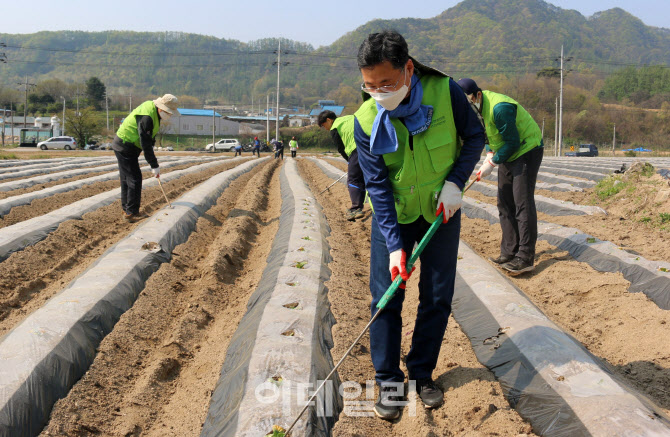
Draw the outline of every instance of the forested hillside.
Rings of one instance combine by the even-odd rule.
[[[631,120],[629,141],[666,141],[666,133],[637,129],[640,123],[659,126],[668,125],[649,119],[661,115],[643,112],[641,108],[668,111],[670,96],[670,29],[650,27],[624,10],[615,8],[587,18],[576,11],[558,8],[541,0],[465,0],[431,19],[374,20],[344,35],[329,46],[315,49],[309,44],[281,39],[281,106],[311,107],[319,99],[333,99],[351,114],[361,102],[358,87],[360,77],[355,60],[358,47],[368,33],[391,27],[405,35],[415,58],[456,78],[473,77],[488,87],[511,95],[524,104],[538,121],[544,120],[548,131],[553,133],[556,97],[558,93],[558,60],[562,44],[565,52],[566,86],[566,135],[592,136],[591,141],[606,141],[615,122],[625,136],[627,120]],[[77,96],[85,99],[85,82],[97,77],[104,83],[113,107],[121,111],[145,98],[169,92],[178,95],[183,106],[194,107],[215,103],[248,108],[253,100],[255,110],[265,107],[266,95],[273,101],[276,90],[278,38],[245,42],[178,32],[147,33],[120,31],[92,32],[63,31],[18,35],[0,34],[0,51],[5,53],[6,63],[0,63],[0,106],[23,101],[17,83],[25,81],[39,85],[32,89],[29,110],[55,113],[63,95],[71,108]],[[619,109],[605,111],[602,103],[617,103]]]
[[[455,76],[490,76],[497,73],[516,75],[556,66],[555,60],[563,43],[567,57],[572,57],[569,68],[582,72],[610,72],[624,64],[670,64],[670,30],[650,27],[621,9],[605,11],[587,19],[576,11],[560,9],[540,0],[466,0],[431,19],[374,20],[345,35],[330,46],[315,50],[308,44],[285,40],[282,47],[283,89],[289,104],[308,105],[332,91],[341,100],[356,97],[343,88],[355,87],[358,77],[354,59],[359,44],[366,34],[385,28],[395,28],[406,36],[414,56]],[[202,99],[233,103],[250,103],[252,95],[263,96],[276,85],[276,53],[278,40],[270,39],[246,43],[207,36],[174,32],[155,33],[62,31],[20,35],[0,34],[0,43],[4,43],[7,63],[0,64],[1,86],[13,85],[27,76],[32,83],[49,78],[59,78],[67,82],[82,81],[93,75],[99,78],[109,87],[111,94],[159,94],[165,92],[192,95]]]

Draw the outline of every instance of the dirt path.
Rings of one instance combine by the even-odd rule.
[[[81,220],[70,220],[63,223],[43,241],[14,253],[0,264],[0,335],[4,334],[80,274],[107,249],[127,235],[135,225],[127,223],[122,217],[120,200],[84,215]],[[224,162],[220,165],[199,173],[182,177],[177,181],[163,184],[168,197],[174,199],[201,182],[222,171],[234,167],[237,163]],[[142,208],[149,213],[164,206],[165,200],[158,186],[142,190]],[[64,205],[53,205],[59,207]]]
[[[186,242],[175,249],[172,261],[163,265],[150,279],[137,301],[100,345],[100,352],[86,375],[77,383],[68,396],[56,404],[49,424],[41,435],[85,436],[96,435],[132,436],[137,435],[175,436],[198,435],[206,416],[211,392],[218,379],[228,343],[246,309],[247,300],[260,279],[278,224],[280,205],[278,161],[272,161],[255,168],[232,183],[217,202],[197,224],[197,230]]]
[[[445,391],[445,405],[434,411],[426,410],[419,404],[414,418],[406,410],[399,420],[392,422],[383,421],[375,417],[348,417],[343,413],[334,428],[334,436],[389,436],[512,435],[531,434],[531,428],[508,404],[502,395],[502,390],[492,374],[478,362],[468,340],[454,319],[450,318],[437,367],[433,376]],[[341,357],[370,319],[369,264],[369,252],[370,216],[352,223],[345,220],[344,213],[349,203],[348,193],[344,184],[337,184],[321,196],[317,194],[332,182],[315,164],[301,159],[299,166],[302,175],[324,208],[331,230],[329,242],[333,259],[329,266],[332,271],[331,279],[326,283],[333,312],[337,320],[333,333],[335,346],[331,351],[335,362]],[[365,387],[366,381],[374,379],[374,371],[369,354],[369,338],[367,334],[354,352],[354,357],[347,360],[339,370],[340,380],[357,382]],[[413,281],[408,288],[403,313],[403,331],[402,356],[408,354],[418,303],[418,285]],[[364,393],[358,400],[366,401]]]

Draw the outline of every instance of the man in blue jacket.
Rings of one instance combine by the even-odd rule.
[[[394,30],[369,35],[359,48],[357,62],[363,78],[362,89],[366,100],[355,114],[354,134],[361,166],[374,213],[371,225],[371,263],[370,284],[373,315],[380,299],[398,273],[406,281],[412,274],[406,270],[406,256],[421,239],[439,214],[443,212],[443,222],[422,254],[419,284],[419,306],[410,349],[406,361],[409,380],[415,380],[418,394],[427,408],[437,408],[443,403],[443,391],[432,379],[451,308],[453,294],[460,232],[462,191],[479,158],[485,142],[484,130],[475,112],[460,87],[445,74],[424,66],[409,56],[406,40]],[[373,410],[382,419],[391,420],[399,417],[399,403],[404,374],[400,367],[403,288],[388,304],[370,328],[371,355],[381,393]]]

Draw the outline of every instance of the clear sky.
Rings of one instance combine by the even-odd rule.
[[[114,30],[155,31],[179,31],[202,34],[246,42],[267,37],[283,37],[312,44],[315,48],[330,44],[344,34],[373,19],[416,18],[430,18],[457,4],[458,0],[430,1],[387,0],[383,2],[342,0],[253,0],[248,2],[237,0],[199,0],[187,1],[165,0],[159,1],[115,0],[104,2],[85,0],[32,0],[25,3],[18,1],[5,1],[0,6],[0,33],[32,33],[44,30],[82,30],[91,31]],[[548,2],[564,9],[575,9],[587,17],[598,11],[619,7],[635,15],[648,25],[670,28],[670,0],[549,0]]]

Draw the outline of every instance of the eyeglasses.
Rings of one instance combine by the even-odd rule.
[[[365,83],[361,84],[361,90],[367,93],[376,93],[374,92],[389,93],[397,90],[395,89],[401,81],[405,79],[406,75],[405,72],[405,68],[403,68],[403,74],[394,85],[385,85],[385,86],[369,88],[365,86]]]

